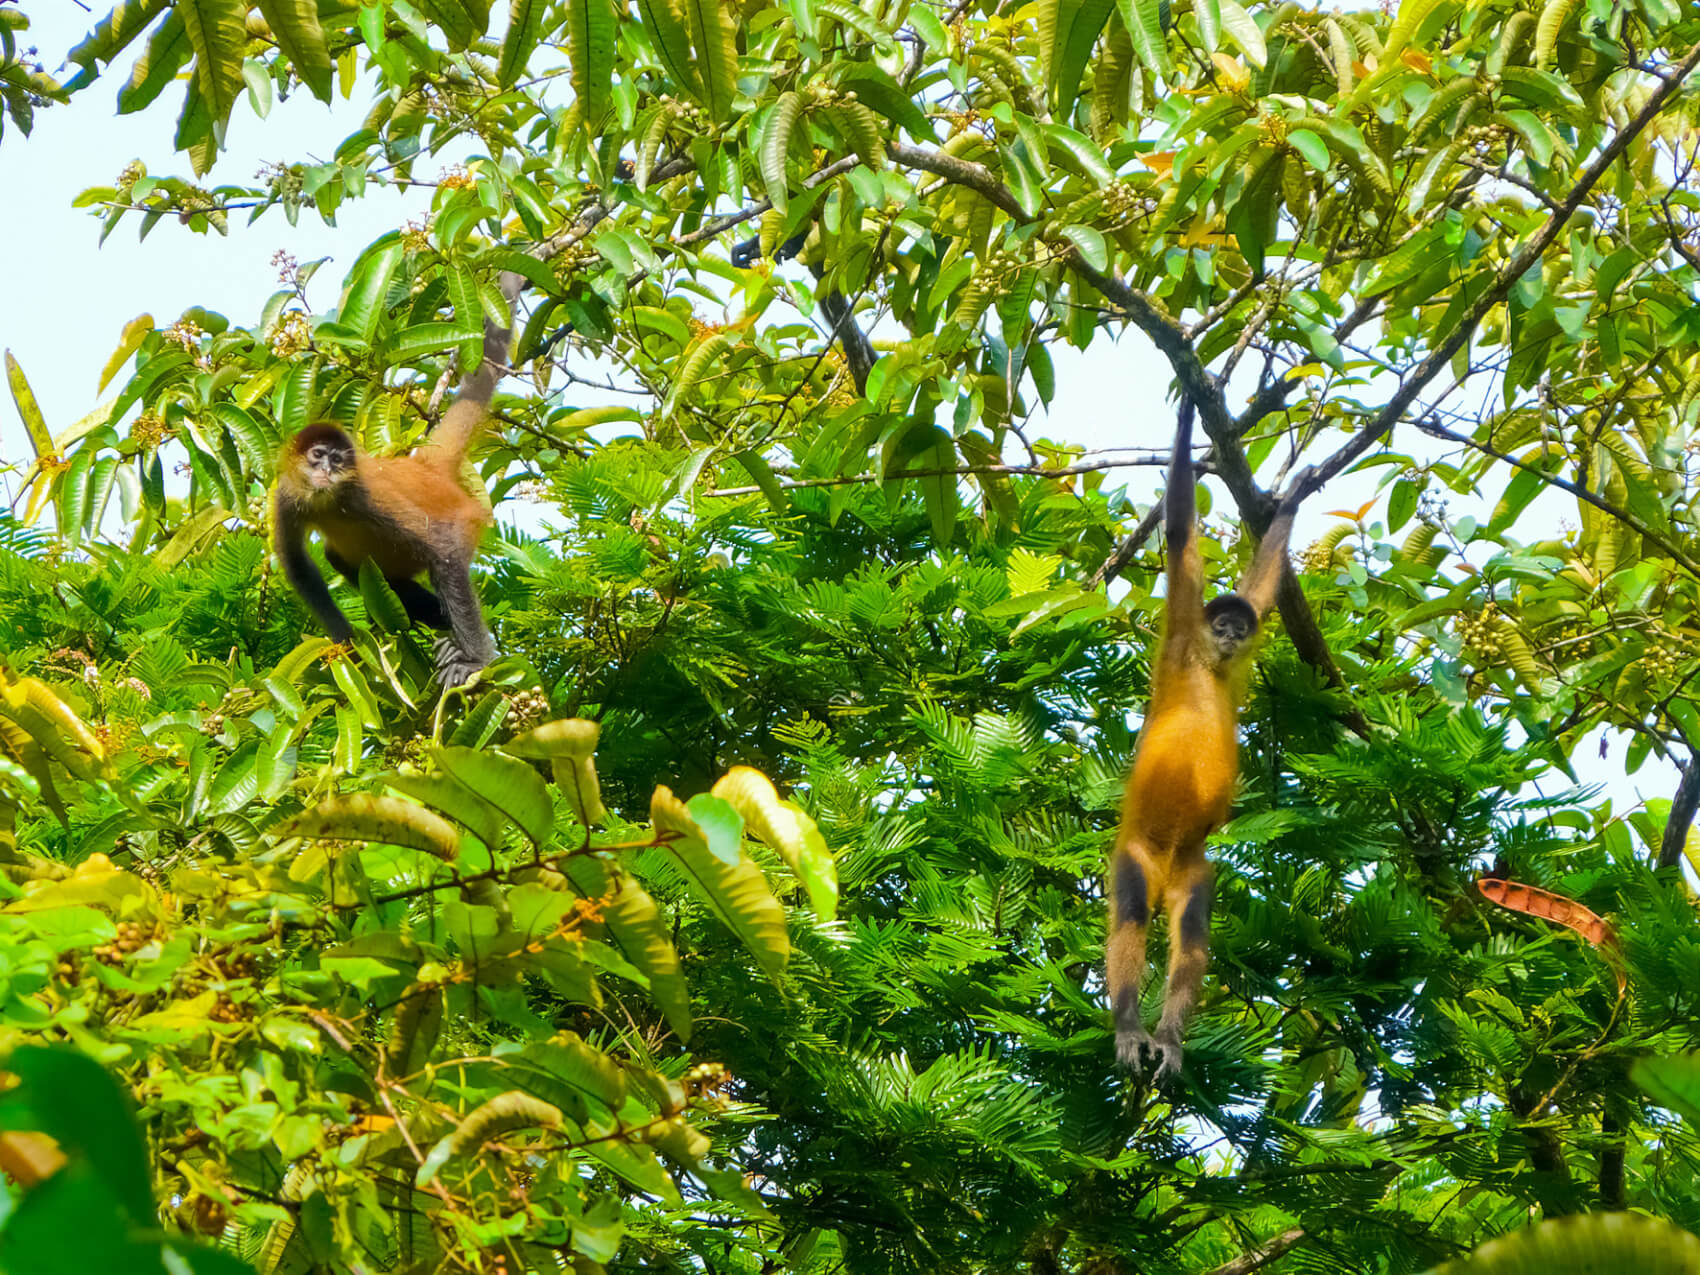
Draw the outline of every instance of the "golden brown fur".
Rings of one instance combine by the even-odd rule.
[[[1106,953],[1107,982],[1116,1024],[1118,1058],[1138,1069],[1154,1054],[1161,1075],[1178,1072],[1184,1023],[1197,997],[1208,958],[1208,924],[1212,882],[1203,847],[1208,836],[1229,814],[1238,772],[1238,711],[1259,622],[1272,603],[1283,567],[1294,507],[1283,501],[1238,592],[1204,605],[1202,561],[1197,542],[1191,448],[1192,404],[1183,400],[1166,494],[1168,595],[1152,693],[1123,800],[1122,815],[1109,862],[1110,933]],[[1146,942],[1151,915],[1161,908],[1168,911],[1170,953],[1164,1006],[1155,1037],[1147,1033],[1140,1016],[1139,987],[1146,966]]]
[[[383,574],[413,620],[450,631],[437,645],[438,674],[446,687],[466,681],[495,656],[469,572],[482,532],[493,520],[487,503],[465,488],[460,473],[465,453],[488,417],[491,400],[507,356],[509,329],[486,320],[483,362],[464,376],[459,393],[430,439],[409,456],[382,458],[365,456],[341,427],[321,421],[300,431],[280,455],[273,495],[274,542],[287,578],[338,643],[351,640],[354,633],[305,547],[308,533],[319,532],[330,565],[353,581],[361,563],[369,560]],[[503,275],[503,291],[511,306],[518,296],[519,275]],[[436,592],[423,588],[414,577],[427,574]]]

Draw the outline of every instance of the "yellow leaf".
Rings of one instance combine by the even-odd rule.
[[[1406,65],[1425,74],[1432,73],[1432,64],[1430,59],[1419,51],[1412,49],[1406,49],[1400,53],[1400,60]]]
[[[108,384],[124,364],[137,349],[148,334],[154,330],[155,324],[151,314],[144,313],[127,323],[122,330],[120,343],[106,362],[101,372],[97,393],[104,390]]]
[[[1176,155],[1175,151],[1140,153],[1135,156],[1148,167],[1161,174],[1166,175],[1170,173]]]
[[[1223,85],[1231,92],[1238,93],[1244,91],[1251,83],[1251,72],[1235,58],[1220,51],[1214,51],[1211,57],[1220,75]]]

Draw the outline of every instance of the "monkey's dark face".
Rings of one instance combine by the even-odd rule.
[[[1247,606],[1240,605],[1228,605],[1215,610],[1208,618],[1210,642],[1219,662],[1225,664],[1234,659],[1255,634],[1257,625]]]
[[[296,436],[295,444],[302,482],[312,492],[329,492],[354,475],[356,461],[353,443],[340,429],[325,425],[315,425],[303,430]]]

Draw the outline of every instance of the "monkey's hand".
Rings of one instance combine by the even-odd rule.
[[[485,664],[467,655],[451,635],[444,635],[437,638],[434,644],[435,663],[439,679],[445,690],[461,686],[472,680]]]

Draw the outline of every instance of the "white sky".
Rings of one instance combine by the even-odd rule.
[[[129,161],[140,158],[154,174],[191,175],[187,157],[172,152],[171,141],[182,91],[169,86],[148,109],[128,116],[115,115],[115,96],[141,44],[139,40],[102,79],[68,105],[37,110],[34,132],[26,139],[8,122],[0,150],[0,242],[8,246],[0,315],[0,344],[20,361],[52,432],[57,432],[96,406],[99,373],[131,318],[150,312],[163,327],[189,306],[200,305],[249,326],[278,284],[270,258],[280,248],[302,261],[332,257],[308,288],[315,310],[331,307],[346,272],[366,244],[428,207],[430,190],[369,187],[367,197],[343,203],[334,228],[305,208],[293,228],[276,208],[248,227],[245,212],[231,215],[227,236],[194,234],[168,217],[143,242],[138,242],[139,218],[125,218],[97,251],[98,221],[71,202],[86,187],[111,184]],[[1091,448],[1167,448],[1174,416],[1165,399],[1171,373],[1144,336],[1131,331],[1116,343],[1100,338],[1084,354],[1060,343],[1051,347],[1059,388],[1047,418],[1029,432]],[[221,157],[203,184],[249,183],[263,163],[328,157],[342,138],[359,127],[369,102],[369,77],[356,86],[353,101],[323,105],[303,91],[275,104],[267,121],[257,120],[245,96],[233,112]],[[1585,782],[1602,783],[1622,811],[1644,795],[1669,797],[1677,782],[1674,766],[1651,757],[1634,777],[1621,773],[1624,740],[1615,740],[1603,763],[1593,742],[1578,750],[1574,763]],[[106,10],[85,11],[73,0],[38,0],[29,7],[34,26],[21,43],[35,43],[49,72]],[[1324,511],[1357,506],[1373,493],[1378,472],[1339,478],[1302,513],[1293,543],[1302,546],[1334,521]],[[1573,502],[1549,492],[1519,521],[1519,538],[1536,539],[1563,517],[1576,521]],[[18,462],[31,454],[9,392],[0,394],[0,460]],[[1124,482],[1143,501],[1161,486],[1159,469],[1117,470],[1110,483]],[[1485,516],[1493,501],[1452,497],[1451,514]],[[1433,451],[1427,440],[1400,435],[1398,446],[1420,455]],[[573,401],[593,405],[595,396],[577,386]],[[420,176],[431,176],[433,160],[420,164]],[[1216,509],[1228,509],[1225,493],[1217,492]]]

